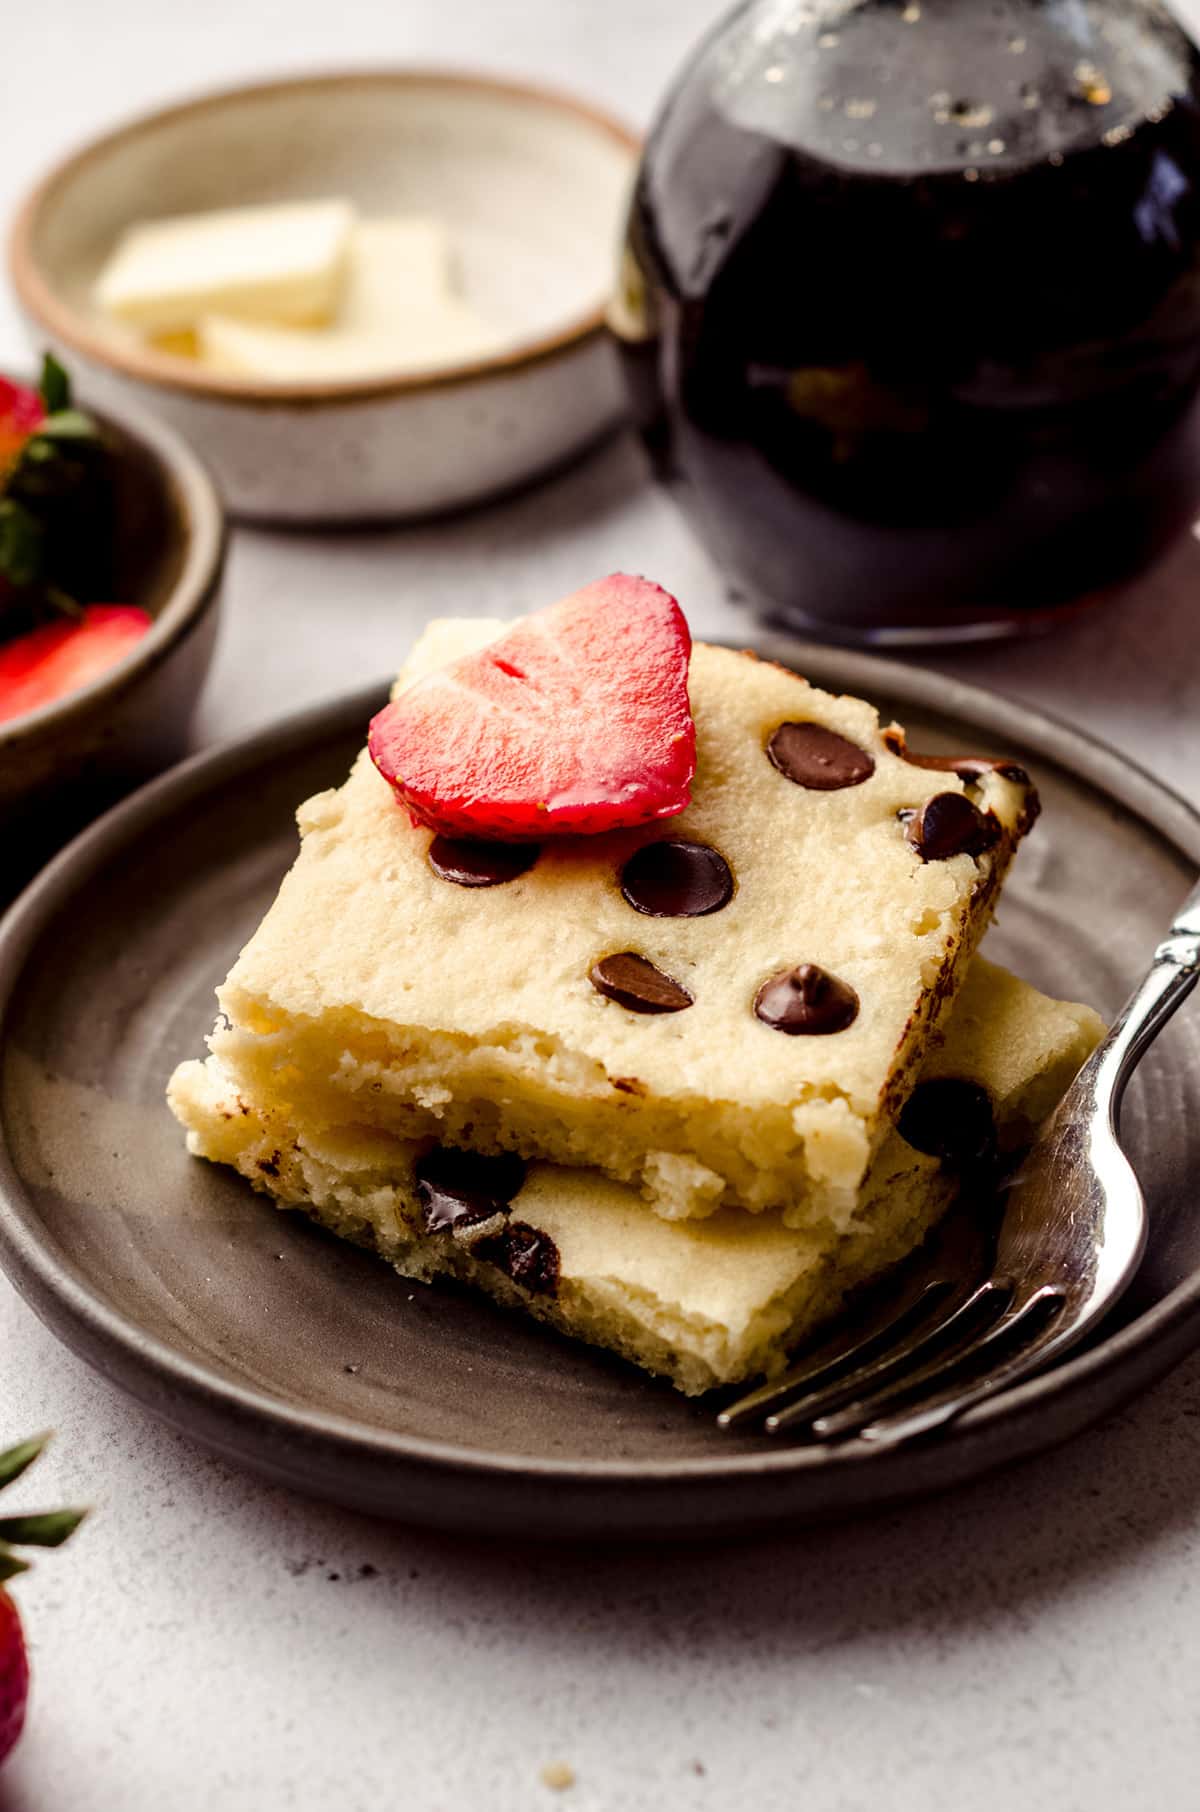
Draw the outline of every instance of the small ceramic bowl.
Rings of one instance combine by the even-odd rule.
[[[79,403],[99,421],[113,450],[116,527],[116,583],[112,601],[140,605],[154,617],[153,625],[122,660],[91,683],[50,704],[0,724],[0,825],[5,852],[0,864],[0,898],[7,897],[49,851],[126,788],[177,759],[183,750],[190,715],[213,652],[226,547],[224,515],[215,487],[202,465],[172,430],[127,410],[119,414],[93,409],[85,389]]]
[[[613,427],[623,412],[623,388],[605,317],[639,141],[616,121],[563,96],[487,78],[410,70],[319,76],[232,90],[160,112],[98,139],[54,169],[22,206],[9,255],[17,296],[36,341],[52,345],[95,398],[148,406],[186,436],[216,471],[229,507],[242,516],[311,523],[411,516],[459,507],[512,487],[567,460]],[[144,348],[104,320],[91,301],[92,284],[122,230],[135,221],[213,207],[345,195],[367,216],[418,212],[444,220],[455,244],[464,295],[509,336],[498,356],[425,374],[284,385],[213,373],[187,360]]]

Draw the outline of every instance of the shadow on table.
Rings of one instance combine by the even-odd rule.
[[[870,1635],[913,1627],[946,1635],[1003,1617],[1018,1625],[1049,1602],[1086,1588],[1194,1520],[1200,1503],[1200,1361],[1198,1354],[1138,1403],[1060,1449],[931,1499],[788,1535],[748,1537],[744,1544],[562,1547],[488,1542],[403,1529],[309,1504],[294,1522],[320,1550],[284,1556],[291,1577],[353,1588],[356,1600],[413,1592],[415,1580],[435,1586],[444,1617],[507,1624],[516,1632],[553,1626],[560,1641],[649,1656],[719,1643],[731,1666],[751,1651],[816,1653]],[[278,1491],[282,1524],[301,1501]],[[255,1488],[244,1499],[251,1518],[263,1514]],[[394,1640],[405,1641],[402,1616]]]
[[[584,1594],[619,1611],[605,1635],[640,1647],[656,1625],[663,1640],[682,1627],[691,1643],[721,1640],[725,1648],[781,1647],[791,1628],[809,1651],[863,1634],[914,1625],[951,1632],[1004,1612],[1019,1619],[1023,1606],[1070,1594],[1195,1519],[1200,1498],[1200,1363],[1197,1356],[1139,1403],[1061,1449],[936,1497],[840,1523],[695,1550],[662,1543],[630,1550],[522,1548],[500,1552],[424,1538],[448,1571],[457,1568],[468,1602],[498,1589],[531,1596],[547,1619],[569,1623]]]

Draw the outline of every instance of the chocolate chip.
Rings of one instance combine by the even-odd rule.
[[[512,1221],[500,1231],[484,1238],[474,1247],[474,1256],[496,1265],[516,1283],[533,1294],[557,1295],[561,1265],[559,1250],[554,1241],[544,1232],[523,1221]]]
[[[883,731],[883,740],[888,748],[908,764],[925,770],[954,773],[967,785],[993,772],[1016,784],[1031,788],[1032,783],[1028,772],[1016,762],[1005,758],[991,758],[975,756],[924,755],[908,750],[903,732],[894,726]]]
[[[790,1035],[825,1035],[839,1032],[852,1024],[859,1012],[859,996],[846,982],[815,964],[808,963],[778,973],[760,987],[754,999],[754,1010],[757,1017],[770,1027]]]
[[[429,865],[440,878],[464,887],[488,887],[508,882],[527,872],[537,860],[540,850],[538,844],[510,844],[469,839],[453,839],[438,834],[431,843],[428,852]]]
[[[909,1145],[959,1170],[993,1161],[996,1153],[996,1127],[990,1098],[983,1087],[963,1079],[941,1078],[919,1083],[899,1116],[898,1131]]]
[[[906,817],[905,837],[911,848],[925,861],[940,861],[962,854],[977,856],[994,847],[1001,835],[1000,824],[993,813],[983,814],[965,795],[947,792],[935,795],[917,811]]]
[[[1026,787],[1033,785],[1025,768],[1012,761],[975,757],[971,758],[959,758],[952,763],[953,770],[960,779],[969,784],[993,772],[1013,783]]]
[[[876,769],[872,756],[847,738],[817,723],[785,722],[778,727],[768,743],[766,752],[773,766],[789,780],[810,790],[831,791],[859,785],[869,779]]]
[[[598,992],[632,1011],[648,1014],[681,1011],[694,1003],[691,994],[647,959],[633,952],[624,952],[605,957],[593,965],[589,973],[589,979]]]
[[[1024,803],[1015,828],[1015,835],[1020,838],[1028,834],[1040,817],[1042,808],[1038,792],[1031,784],[1028,789]]]
[[[717,850],[703,844],[679,840],[663,840],[644,845],[625,863],[619,879],[624,899],[637,911],[656,917],[703,916],[724,908],[733,895],[733,878],[727,863]]]
[[[1025,787],[1033,785],[1026,770],[1015,762],[990,758],[961,756],[933,757],[905,756],[908,763],[925,770],[947,772],[952,772],[966,784],[972,784],[992,773]]]
[[[420,1158],[414,1168],[414,1178],[426,1230],[431,1233],[447,1232],[481,1222],[506,1211],[525,1181],[526,1163],[514,1153],[489,1156],[438,1145]]]

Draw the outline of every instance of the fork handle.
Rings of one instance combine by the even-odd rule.
[[[1085,1069],[1086,1083],[1096,1105],[1107,1104],[1111,1123],[1116,1121],[1125,1088],[1138,1062],[1200,978],[1200,886],[1199,882],[1177,912],[1168,933],[1155,951],[1151,966],[1121,1011],[1108,1034]]]

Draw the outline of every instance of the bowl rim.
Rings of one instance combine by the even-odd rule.
[[[110,426],[145,447],[158,467],[166,488],[173,492],[180,510],[182,557],[179,570],[160,609],[153,616],[150,629],[115,664],[82,687],[0,724],[0,761],[23,746],[98,714],[160,666],[214,603],[226,558],[230,531],[220,493],[206,466],[179,434],[163,422],[132,406],[92,408],[84,396],[79,405],[103,427]]]
[[[56,292],[34,253],[35,228],[66,186],[89,164],[119,146],[155,132],[165,125],[244,102],[303,92],[360,87],[450,88],[566,114],[629,152],[631,171],[642,148],[641,134],[601,106],[552,86],[433,65],[394,66],[311,73],[222,87],[136,116],[125,124],[96,135],[51,166],[19,205],[8,240],[8,270],[20,305],[38,326],[52,333],[74,353],[154,389],[207,400],[262,407],[299,408],[421,394],[480,381],[506,377],[559,356],[607,332],[607,303],[598,304],[554,329],[496,355],[418,373],[345,380],[269,384],[231,374],[190,372],[182,359],[113,342]]]

